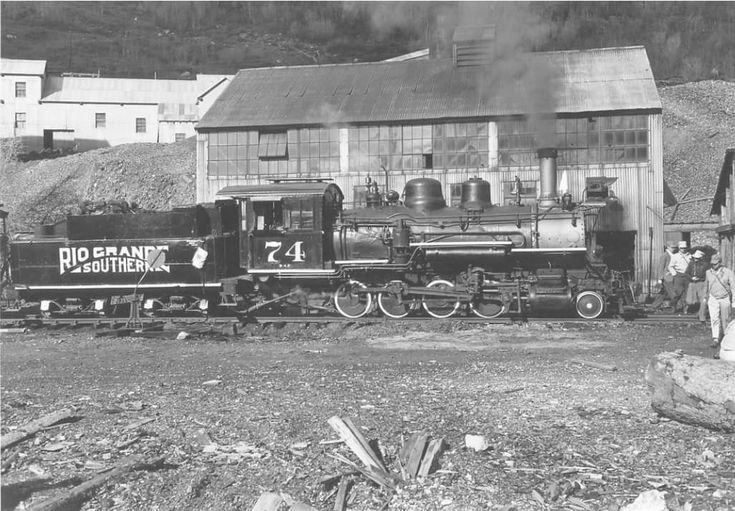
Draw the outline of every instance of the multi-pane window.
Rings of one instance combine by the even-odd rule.
[[[379,172],[382,166],[390,170],[398,171],[412,168],[404,167],[403,132],[401,126],[383,126],[363,126],[349,128],[348,133],[349,169],[353,171],[368,172]]]
[[[106,114],[104,113],[95,113],[95,128],[105,128],[106,126]]]
[[[22,97],[26,97],[26,82],[15,82],[15,97],[19,97],[18,98]]]
[[[260,133],[259,139],[258,156],[261,159],[288,159],[287,144],[287,134],[284,130],[283,132],[265,133]]]
[[[288,137],[289,161],[288,166],[289,175],[323,175],[337,173],[340,169],[339,159],[340,155],[339,138],[339,128],[304,128],[297,130],[288,130]]]
[[[175,142],[179,142],[185,140],[186,136],[186,134],[184,133],[175,133]]]
[[[14,125],[16,129],[24,129],[26,126],[26,113],[22,112],[18,112],[16,113],[15,114],[15,121]]]
[[[136,118],[135,123],[135,129],[136,133],[145,133],[146,131],[146,119],[144,118]]]
[[[630,115],[563,119],[557,119],[555,125],[555,145],[558,150],[558,162],[563,165],[582,165],[607,163],[645,162],[649,161],[649,134],[646,115]],[[498,141],[500,161],[500,166],[509,166],[532,167],[537,165],[536,150],[544,145],[539,141],[542,137],[524,120],[512,120],[498,123]]]
[[[454,207],[458,207],[461,203],[462,183],[453,183],[449,185],[450,199],[450,206]]]
[[[447,123],[433,126],[433,159],[435,168],[462,169],[477,169],[488,166],[489,155],[488,128],[488,123]]]
[[[208,134],[208,175],[214,177],[234,177],[250,175],[258,175],[259,162],[258,155],[259,135],[257,131],[233,131],[229,132],[213,132]]]

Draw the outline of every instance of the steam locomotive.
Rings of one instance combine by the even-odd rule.
[[[368,178],[365,208],[343,209],[343,194],[337,185],[323,180],[280,180],[268,184],[227,187],[219,191],[215,203],[174,209],[168,212],[72,216],[33,235],[18,236],[8,244],[11,283],[23,304],[38,303],[44,315],[94,314],[121,315],[131,307],[128,297],[140,294],[143,312],[150,315],[191,314],[233,314],[282,313],[286,308],[305,314],[337,312],[350,320],[379,312],[392,319],[420,313],[440,319],[463,313],[489,319],[504,315],[560,315],[574,311],[582,318],[592,319],[622,310],[628,288],[612,277],[599,239],[620,228],[622,207],[604,185],[588,188],[583,203],[574,203],[570,194],[556,197],[556,150],[540,149],[540,196],[535,204],[523,205],[519,192],[513,205],[497,206],[491,203],[489,182],[475,178],[463,182],[459,206],[447,207],[440,182],[428,177],[408,180],[402,197],[395,191],[379,193],[377,183]],[[165,255],[165,264],[151,264],[151,256]]]

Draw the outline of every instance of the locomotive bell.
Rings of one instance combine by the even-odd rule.
[[[491,205],[491,191],[489,182],[480,178],[474,177],[462,183],[461,190],[461,195],[460,208],[468,210],[484,210]]]
[[[437,180],[429,178],[417,178],[408,181],[405,186],[404,191],[404,205],[408,208],[421,212],[431,211],[446,207],[446,203],[443,196],[441,183]]]

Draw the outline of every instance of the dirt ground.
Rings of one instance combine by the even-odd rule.
[[[663,492],[670,510],[735,510],[735,436],[670,421],[653,413],[643,373],[652,357],[666,350],[711,357],[708,331],[700,324],[656,326],[619,322],[593,322],[583,325],[554,322],[506,326],[429,321],[422,324],[393,322],[371,324],[252,326],[235,336],[200,334],[179,341],[173,338],[182,326],[172,329],[168,338],[96,337],[93,328],[48,330],[2,335],[2,434],[56,410],[71,406],[79,419],[49,428],[3,452],[2,509],[22,509],[67,491],[130,455],[165,456],[164,464],[113,478],[70,509],[251,510],[261,493],[270,491],[321,510],[333,510],[336,488],[323,480],[351,469],[331,456],[336,453],[357,460],[326,422],[334,415],[352,419],[368,439],[377,439],[387,464],[395,472],[395,459],[403,438],[420,430],[447,442],[438,471],[388,492],[355,473],[348,500],[350,510],[619,510],[650,489]],[[477,452],[465,447],[465,434],[484,435],[490,448]],[[574,362],[581,360],[616,367],[613,371]]]

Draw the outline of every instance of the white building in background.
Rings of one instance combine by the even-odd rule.
[[[20,141],[27,151],[47,149],[74,148],[80,151],[135,142],[169,143],[195,136],[194,126],[232,79],[229,75],[198,75],[196,80],[171,80],[104,78],[93,75],[51,76],[46,74],[46,60],[4,59],[0,60],[0,138],[14,138]]]

